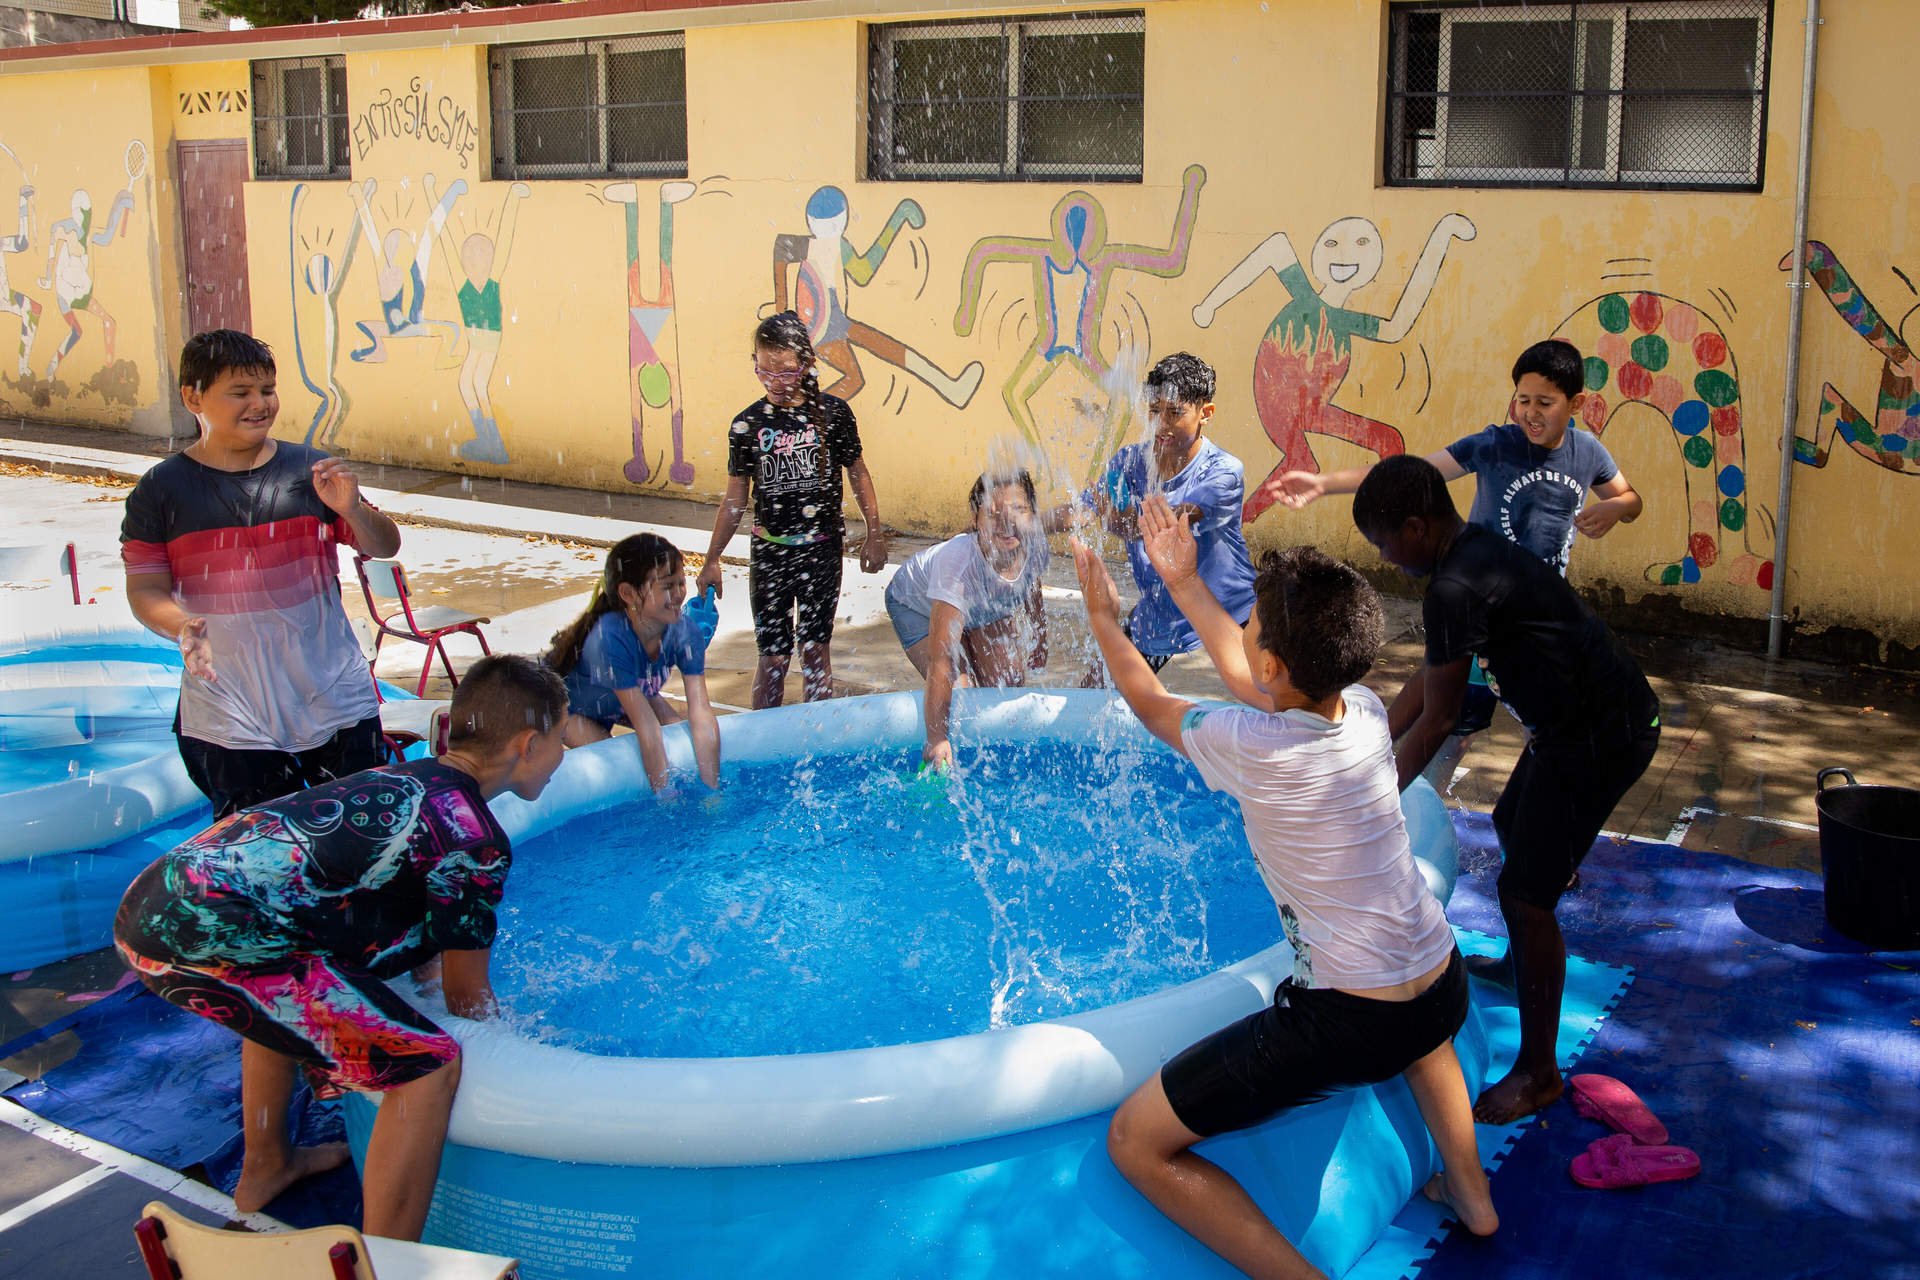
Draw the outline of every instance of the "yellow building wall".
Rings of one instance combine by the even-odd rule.
[[[1383,2],[1171,0],[1146,4],[1146,159],[1140,184],[879,183],[863,180],[866,23],[854,17],[691,26],[686,34],[690,168],[685,180],[493,182],[485,48],[434,41],[348,52],[353,182],[249,182],[246,201],[254,328],[282,354],[283,433],[363,457],[575,485],[712,497],[724,488],[726,425],[760,393],[748,366],[750,329],[776,296],[776,258],[840,236],[873,266],[821,273],[852,325],[821,379],[850,397],[889,522],[937,534],[962,524],[966,486],[989,457],[1026,450],[1063,492],[1138,425],[1108,408],[1153,358],[1190,349],[1219,370],[1214,438],[1244,461],[1250,490],[1282,462],[1330,471],[1371,461],[1379,447],[1427,453],[1506,415],[1512,358],[1531,341],[1558,333],[1588,353],[1594,392],[1586,416],[1647,502],[1643,518],[1574,548],[1573,578],[1617,601],[1736,621],[1766,618],[1780,472],[1801,50],[1796,3],[1775,5],[1762,193],[1395,189],[1380,183],[1387,17]],[[1901,129],[1905,0],[1854,0],[1825,9],[1810,229],[1825,277],[1857,316],[1849,280],[1878,308],[1888,334],[1843,317],[1818,280],[1806,292],[1798,418],[1808,460],[1795,466],[1787,605],[1807,628],[1851,627],[1891,646],[1920,647],[1920,564],[1886,551],[1916,541],[1915,473],[1834,420],[1850,404],[1876,433],[1901,424],[1915,361],[1900,343],[1920,275],[1920,151]],[[138,121],[141,72],[0,77],[0,140],[46,170],[43,187],[108,186],[123,146],[50,110],[77,83],[97,84]],[[1316,385],[1255,395],[1269,328],[1291,297],[1272,269],[1199,305],[1257,253],[1297,256],[1328,306],[1406,323],[1397,341],[1354,338],[1346,358],[1314,362]],[[239,136],[215,105],[248,86],[245,62],[155,68],[176,137]],[[1255,548],[1308,540],[1376,565],[1337,497],[1299,512],[1265,509],[1247,527]],[[1087,332],[1075,332],[1079,296],[1048,298],[1043,255],[1071,264],[1063,227],[1083,223],[1094,300]],[[36,404],[2,380],[0,405],[33,416],[125,423],[125,406],[84,407],[75,391]],[[157,270],[124,240],[95,251],[105,299]],[[499,433],[504,462],[475,447],[476,417]],[[171,302],[138,315],[130,299],[122,326],[160,323]],[[791,264],[777,273],[792,305],[807,293]],[[489,280],[498,286],[499,336],[486,318]],[[99,358],[97,335],[89,330],[74,359]]]

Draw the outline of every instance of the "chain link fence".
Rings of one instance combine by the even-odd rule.
[[[252,65],[252,98],[256,176],[260,178],[344,179],[350,177],[349,124],[344,55],[256,61]]]
[[[616,39],[493,46],[489,53],[495,178],[683,177],[688,172],[684,32],[670,32]]]

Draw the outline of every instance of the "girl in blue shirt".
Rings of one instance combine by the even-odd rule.
[[[719,731],[704,679],[705,632],[682,612],[686,594],[683,556],[668,540],[648,532],[624,538],[610,550],[603,577],[586,611],[556,636],[546,662],[564,678],[570,699],[564,739],[569,747],[606,739],[617,724],[632,728],[650,786],[658,793],[667,783],[668,772],[661,726],[687,719],[702,782],[717,788],[719,775]],[[677,668],[682,676],[687,711],[684,716],[661,695],[669,672]]]

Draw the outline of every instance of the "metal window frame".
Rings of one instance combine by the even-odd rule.
[[[684,178],[689,170],[688,156],[659,161],[613,163],[610,115],[616,108],[679,107],[685,129],[686,99],[684,89],[679,99],[610,102],[609,97],[609,60],[614,54],[676,50],[681,53],[683,85],[685,72],[685,32],[675,31],[606,38],[500,44],[489,47],[489,73],[494,144],[492,168],[494,178],[544,180],[615,178]],[[585,54],[593,59],[593,100],[570,107],[520,109],[514,105],[511,74],[514,63],[550,57],[576,57]],[[591,112],[596,120],[591,133],[594,155],[580,160],[526,164],[515,162],[519,118],[550,111]]]
[[[1140,162],[1042,163],[1025,160],[1020,153],[1021,108],[1033,100],[1021,94],[1021,45],[1027,35],[1124,34],[1145,34],[1145,10],[1093,11],[1051,15],[1016,15],[923,22],[873,24],[869,29],[867,179],[877,181],[969,181],[1014,182],[1071,181],[1137,183],[1143,180],[1144,156]],[[970,162],[901,162],[892,160],[893,109],[900,101],[893,96],[894,40],[915,37],[944,39],[991,38],[1004,41],[1007,110],[999,160]],[[1145,104],[1145,70],[1143,62],[1139,93],[1124,95],[1079,95],[1065,100],[1077,102],[1125,101]]]
[[[1430,177],[1411,177],[1389,171],[1385,185],[1417,187],[1501,187],[1758,192],[1764,187],[1764,144],[1769,67],[1767,60],[1773,23],[1773,0],[1765,0],[1753,15],[1728,13],[1729,0],[1574,0],[1559,4],[1520,4],[1492,7],[1458,5],[1439,9],[1434,125],[1435,165]],[[1577,28],[1572,41],[1574,83],[1562,89],[1499,96],[1538,97],[1570,102],[1567,162],[1558,167],[1448,166],[1445,162],[1450,94],[1452,28],[1461,22],[1575,26],[1600,18],[1611,25],[1610,58],[1605,89],[1587,89],[1586,40]],[[1717,100],[1751,99],[1747,169],[1743,172],[1694,172],[1675,179],[1667,171],[1621,170],[1620,153],[1624,117],[1630,98],[1683,96]],[[1754,21],[1757,82],[1747,94],[1721,90],[1682,91],[1654,94],[1627,89],[1624,81],[1628,27],[1669,21],[1730,16]],[[1392,9],[1388,125],[1392,129],[1393,104],[1413,97],[1402,88],[1407,70],[1406,17],[1415,11],[1437,12],[1432,3],[1407,3]],[[1599,168],[1575,167],[1587,103],[1599,95],[1606,97],[1605,163]],[[1394,156],[1393,141],[1388,139],[1387,156]]]
[[[344,88],[335,102],[333,72],[345,72],[344,54],[327,54],[251,61],[252,113],[253,176],[257,180],[351,180],[351,136],[342,154],[336,154],[331,121],[349,119],[350,113]],[[284,151],[290,125],[318,122],[325,163],[320,165],[274,164],[270,153],[261,146],[262,135],[276,133]],[[319,114],[286,112],[286,75],[298,71],[320,71],[322,108]]]

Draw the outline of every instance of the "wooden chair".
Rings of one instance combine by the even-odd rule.
[[[162,1201],[149,1202],[134,1229],[141,1258],[150,1280],[372,1280],[518,1280],[516,1259],[367,1236],[346,1225],[270,1233],[237,1232],[206,1226],[179,1215]]]
[[[69,585],[73,604],[81,605],[82,597],[78,577],[75,543],[0,546],[0,583],[17,584],[65,579]]]
[[[375,663],[384,638],[391,637],[425,645],[427,650],[415,693],[423,697],[436,653],[451,684],[457,685],[458,679],[444,646],[444,638],[456,634],[469,634],[478,640],[484,655],[491,652],[480,626],[491,618],[437,605],[418,608],[411,603],[404,569],[399,562],[356,556],[355,566],[367,607],[377,630],[373,643]]]

